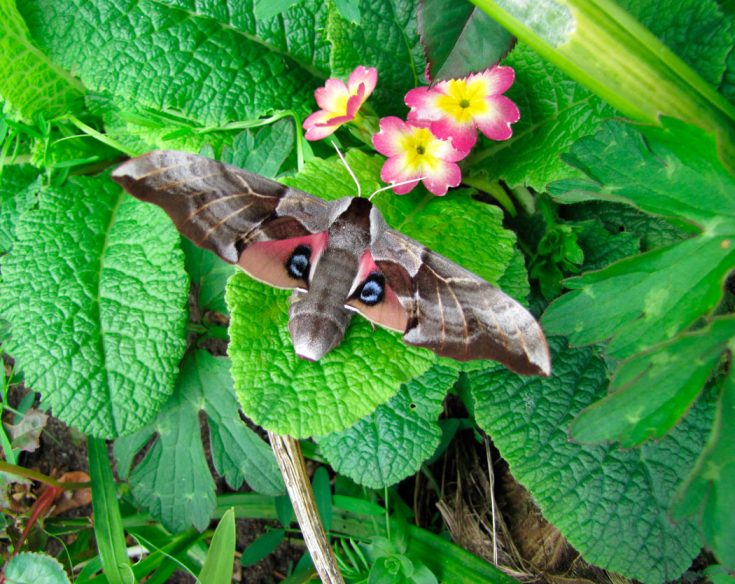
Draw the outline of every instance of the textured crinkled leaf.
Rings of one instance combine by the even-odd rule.
[[[255,132],[248,129],[235,137],[231,147],[226,147],[222,154],[221,161],[270,178],[276,177],[282,165],[293,149],[294,143],[293,119],[285,119],[261,128]]]
[[[586,560],[601,567],[647,583],[660,583],[677,578],[689,565],[702,546],[695,520],[686,520],[673,524],[668,513],[676,488],[693,464],[706,437],[712,418],[711,402],[699,402],[680,425],[664,438],[635,450],[624,450],[608,445],[596,446],[575,444],[568,439],[568,426],[579,410],[604,396],[607,385],[607,371],[604,361],[591,349],[566,349],[561,339],[550,339],[555,374],[547,379],[518,376],[499,367],[489,371],[468,373],[477,423],[491,435],[502,456],[507,460],[515,478],[528,488],[546,518],[557,527]]]
[[[594,133],[604,121],[614,115],[615,111],[586,89],[571,80],[525,45],[518,45],[502,64],[514,67],[516,74],[515,83],[505,94],[516,103],[521,113],[521,118],[513,127],[513,137],[507,141],[493,142],[482,139],[471,156],[472,161],[487,170],[489,179],[503,178],[510,186],[526,185],[543,192],[549,182],[571,176],[571,171],[560,158],[578,138]]]
[[[0,253],[7,253],[11,248],[15,235],[15,225],[22,213],[32,207],[36,201],[36,196],[41,187],[41,180],[37,169],[29,165],[7,165],[2,168],[0,176]]]
[[[679,219],[706,229],[726,229],[725,233],[735,233],[735,198],[731,195],[735,187],[735,179],[718,159],[716,139],[703,130],[668,117],[661,128],[636,127],[617,121],[608,123],[595,135],[580,139],[563,159],[587,175],[585,179],[563,180],[550,185],[549,192],[561,203],[570,203],[595,199],[628,203],[646,212]],[[727,222],[720,216],[727,215]]]
[[[579,221],[596,220],[600,222],[612,233],[621,233],[626,232],[640,238],[640,251],[647,251],[681,241],[691,236],[691,234],[681,230],[665,219],[644,213],[628,205],[601,201],[592,201],[568,206],[563,210],[566,218]]]
[[[188,284],[177,234],[165,214],[126,195],[118,186],[106,179],[72,178],[63,188],[49,188],[39,193],[39,206],[24,213],[16,225],[16,240],[12,252],[3,258],[0,297],[3,315],[11,324],[12,339],[7,348],[24,374],[26,385],[43,394],[43,399],[64,422],[94,436],[109,437],[134,431],[148,421],[172,392],[179,363],[185,347]]]
[[[619,0],[619,4],[643,24],[709,83],[716,87],[719,83],[725,70],[726,57],[730,54],[734,42],[732,22],[723,15],[722,11],[715,0]]]
[[[289,291],[273,289],[251,279],[243,273],[237,273],[228,283],[226,297],[232,318],[229,332],[231,340],[229,348],[236,391],[244,411],[254,422],[276,433],[300,437],[325,434],[347,428],[385,402],[397,392],[402,384],[426,371],[435,361],[434,354],[424,349],[406,346],[397,334],[378,328],[374,330],[369,322],[357,316],[353,319],[341,344],[317,362],[309,362],[296,356],[287,328]]]
[[[735,335],[735,318],[724,318],[713,321],[711,325],[692,333],[678,336],[671,341],[639,355],[625,362],[618,368],[610,386],[610,395],[588,408],[576,419],[572,429],[573,438],[583,442],[617,440],[625,447],[631,447],[651,438],[659,438],[667,433],[687,411],[713,372],[729,343]]]
[[[115,449],[120,475],[129,479],[134,497],[168,528],[178,532],[192,526],[202,530],[207,527],[215,509],[215,484],[208,467],[200,432],[199,413],[204,412],[209,428],[212,457],[216,471],[224,477],[231,488],[238,489],[245,480],[257,492],[272,495],[280,494],[283,490],[281,477],[269,446],[242,422],[239,416],[227,359],[214,357],[204,351],[199,350],[187,356],[183,364],[175,393],[161,410],[154,422],[134,434],[116,440]],[[130,467],[136,454],[154,435],[158,435],[142,459],[131,471]]]
[[[458,2],[451,0],[423,0],[418,15],[421,38],[428,66],[427,75],[433,83],[444,79],[464,77],[470,73],[483,70],[499,62],[512,46],[514,39],[502,26],[494,21],[484,12],[470,3]]]
[[[69,580],[63,566],[53,557],[46,554],[26,552],[22,552],[8,561],[3,570],[6,581],[13,584],[69,584]]]
[[[360,7],[362,22],[371,24],[360,26],[351,23],[335,11],[330,12],[327,23],[327,36],[332,45],[331,62],[332,75],[345,79],[359,65],[376,67],[379,75],[378,84],[370,101],[386,114],[399,112],[405,109],[403,98],[406,92],[418,84],[425,68],[422,49],[418,38],[416,16],[419,0],[361,0]]]
[[[434,453],[441,439],[441,429],[436,421],[442,411],[444,397],[457,378],[457,371],[437,364],[419,377],[403,385],[398,393],[386,403],[345,431],[329,434],[318,440],[321,452],[337,472],[350,478],[359,484],[372,488],[381,488],[392,485],[415,473],[424,461]]]
[[[611,339],[607,352],[619,358],[628,357],[639,351],[671,338],[717,306],[723,294],[723,284],[735,261],[735,248],[728,238],[701,235],[672,246],[661,248],[620,261],[598,272],[593,272],[566,281],[565,285],[573,290],[553,302],[542,317],[542,324],[547,333],[566,335],[574,345],[582,345]]]
[[[528,296],[530,293],[530,287],[525,262],[525,256],[517,247],[505,272],[496,280],[496,284],[506,293],[525,306],[528,307]]]
[[[23,3],[21,10],[33,38],[62,66],[77,73],[89,90],[114,96],[161,113],[174,112],[189,120],[192,127],[217,127],[232,121],[252,119],[275,110],[295,108],[305,113],[312,109],[313,91],[327,74],[328,48],[322,36],[327,9],[318,2],[301,3],[283,16],[257,23],[250,4],[203,3],[186,0],[163,3],[150,0],[121,4],[108,0],[100,0],[92,4],[70,0],[63,2],[35,0]]]
[[[578,244],[584,252],[584,261],[581,266],[582,271],[591,271],[600,269],[619,260],[640,253],[640,240],[638,236],[628,232],[610,233],[599,221],[590,220],[578,222],[573,226],[577,237]]]
[[[735,488],[735,373],[732,369],[723,384],[711,433],[707,443],[690,475],[682,485],[677,495],[673,512],[674,519],[680,520],[698,510],[702,511],[702,526],[706,544],[715,554],[719,560],[731,570],[735,570],[735,515],[733,511]]]
[[[83,88],[77,79],[51,62],[31,41],[27,27],[16,7],[14,0],[0,0],[0,20],[3,24],[3,30],[0,36],[0,97],[4,102],[3,109],[24,120],[29,121],[37,114],[42,114],[47,120],[60,115],[76,112],[82,106]]]

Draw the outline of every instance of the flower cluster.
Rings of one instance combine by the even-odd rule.
[[[393,191],[397,194],[404,194],[410,191],[421,181],[434,195],[445,195],[449,187],[457,187],[461,181],[461,170],[457,162],[466,157],[476,143],[478,130],[492,140],[506,140],[512,136],[511,124],[520,118],[519,110],[513,102],[503,94],[513,83],[514,71],[511,67],[495,66],[480,73],[472,74],[464,78],[443,81],[431,87],[420,87],[410,90],[404,98],[410,110],[406,121],[393,117],[382,118],[379,123],[380,130],[372,136],[372,143],[377,151],[388,157],[381,171],[381,177],[386,183],[395,184]],[[330,78],[323,87],[316,90],[315,97],[321,109],[307,118],[304,123],[307,140],[318,140],[331,134],[340,126],[355,119],[358,111],[377,84],[377,71],[373,68],[358,67],[351,75],[347,83]]]

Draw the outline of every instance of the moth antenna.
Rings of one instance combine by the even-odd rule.
[[[384,187],[378,189],[371,194],[368,198],[370,202],[374,196],[379,193],[393,188],[395,187],[404,185],[420,181],[425,179],[427,177],[421,177],[402,181],[397,183],[393,183]]]
[[[335,149],[340,159],[355,183],[357,188],[357,197],[361,197],[361,186],[356,176],[347,162],[345,158],[338,147],[333,140],[331,143]]]

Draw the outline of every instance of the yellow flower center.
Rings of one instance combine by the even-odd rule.
[[[437,98],[436,104],[438,108],[459,123],[468,123],[476,116],[485,113],[488,109],[488,105],[485,99],[486,87],[482,79],[474,79],[470,81],[464,80],[450,80],[447,84],[447,89],[446,93]]]
[[[407,165],[412,173],[422,169],[433,169],[442,162],[437,156],[437,147],[441,145],[428,128],[414,128],[412,133],[404,135],[401,141],[400,146],[401,150],[405,153]]]
[[[342,116],[346,115],[347,111],[347,106],[350,95],[344,94],[336,98],[334,102],[334,109],[332,113],[338,114],[338,115]]]

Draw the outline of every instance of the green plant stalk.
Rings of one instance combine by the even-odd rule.
[[[408,553],[422,562],[431,569],[440,581],[455,583],[468,583],[517,584],[516,580],[508,576],[494,566],[445,539],[417,526],[408,525]],[[218,497],[216,516],[221,516],[232,506],[235,511],[235,516],[239,518],[276,519],[275,498],[254,494],[233,494]],[[334,506],[331,535],[339,534],[357,540],[367,541],[375,535],[386,537],[386,525],[360,514],[350,512]],[[396,522],[391,520],[391,530],[397,530]]]
[[[552,0],[542,3],[529,3],[518,0],[470,0],[477,6],[541,55],[624,114],[637,122],[657,124],[661,115],[675,117],[717,134],[724,158],[732,168],[735,158],[735,108],[711,87],[690,67],[670,50],[646,28],[611,0]]]
[[[59,488],[63,490],[71,490],[90,487],[90,483],[84,482],[61,482],[37,471],[3,461],[0,461],[0,471],[19,476],[32,480],[38,481],[53,487]]]
[[[95,537],[105,575],[111,584],[128,584],[134,582],[134,577],[130,561],[128,557],[120,510],[116,495],[116,485],[111,468],[105,440],[89,437],[87,440],[90,476],[92,485],[92,497]]]

